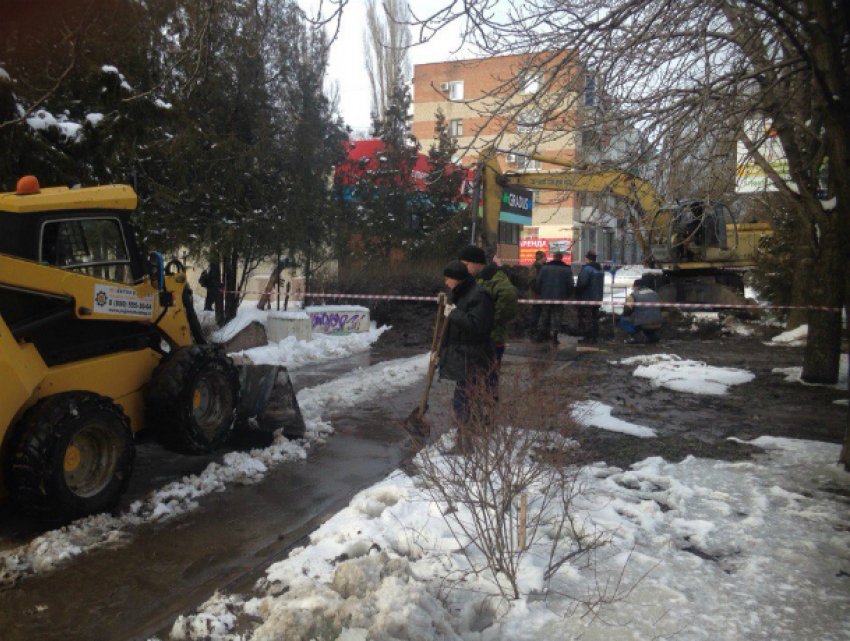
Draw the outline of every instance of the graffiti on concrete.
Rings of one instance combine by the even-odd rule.
[[[361,331],[361,326],[364,321],[368,319],[368,313],[336,312],[324,312],[320,313],[311,313],[312,328],[314,332],[326,333],[330,334],[337,333],[347,333]]]

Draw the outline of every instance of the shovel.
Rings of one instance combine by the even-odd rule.
[[[423,420],[428,408],[428,399],[435,371],[439,365],[439,350],[442,344],[446,329],[448,325],[448,318],[444,316],[444,312],[446,304],[446,295],[441,293],[439,297],[437,318],[435,324],[431,347],[431,356],[425,385],[420,404],[408,417],[405,422],[405,426],[415,435],[421,437],[427,437],[430,431],[429,427]]]

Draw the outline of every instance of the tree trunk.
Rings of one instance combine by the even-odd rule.
[[[238,268],[239,262],[237,252],[232,252],[223,262],[223,276],[225,292],[224,296],[225,310],[224,319],[225,323],[236,317],[239,305],[238,282]]]
[[[794,249],[792,292],[791,306],[804,306],[809,304],[808,298],[810,270],[803,267],[807,264],[810,250],[810,246],[806,237],[801,234]],[[795,309],[790,311],[786,325],[786,330],[792,330],[808,322],[808,311],[803,309]]]
[[[805,354],[802,378],[806,383],[835,384],[838,380],[841,346],[841,313],[809,310],[809,331]],[[845,279],[842,267],[841,244],[837,229],[831,225],[823,231],[818,259],[811,264],[812,270],[809,289],[810,293],[809,299],[812,304],[843,308]]]
[[[846,471],[850,472],[850,406],[847,412],[847,422],[842,450],[840,455],[839,462],[843,464]],[[846,331],[848,339],[850,339],[850,302],[845,306],[846,324],[847,322]],[[848,274],[846,285],[846,291],[850,293],[850,274]],[[848,359],[850,359],[850,341],[848,341]],[[848,382],[848,395],[850,395],[850,376]]]

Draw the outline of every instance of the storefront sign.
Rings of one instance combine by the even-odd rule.
[[[571,264],[572,239],[566,239],[562,238],[558,239],[524,238],[520,240],[520,264],[525,265],[530,265],[534,263],[536,251],[542,251],[546,252],[546,261],[552,260],[552,256],[555,252],[560,251],[564,254],[564,263]]]

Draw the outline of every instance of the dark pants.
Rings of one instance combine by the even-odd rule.
[[[452,402],[455,419],[460,429],[474,420],[489,424],[490,406],[496,401],[498,378],[496,377],[494,386],[493,374],[485,376],[483,388],[480,383],[482,379],[478,376],[472,376],[457,382]]]
[[[529,326],[529,331],[533,333],[537,332],[539,322],[542,310],[544,307],[544,305],[532,305],[531,313],[530,314],[528,328]]]
[[[598,340],[599,332],[600,307],[596,306],[578,306],[577,313],[583,337],[593,341]]]
[[[538,340],[548,340],[550,333],[550,328],[555,338],[560,331],[563,323],[564,305],[544,305],[540,315],[538,327]]]
[[[621,329],[631,336],[635,336],[638,332],[642,332],[646,337],[648,342],[653,343],[658,342],[658,329],[652,329],[634,325],[632,322],[624,317],[620,317],[619,322]]]

